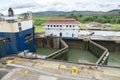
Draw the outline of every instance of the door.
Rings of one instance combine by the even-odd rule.
[[[60,37],[62,37],[62,33],[60,31]]]

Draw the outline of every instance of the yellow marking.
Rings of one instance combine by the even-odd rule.
[[[38,62],[37,62],[36,66],[37,65],[41,66],[42,64]]]
[[[7,64],[10,64],[14,62],[14,60],[9,60],[8,59]]]
[[[62,69],[67,69],[66,65],[59,65],[59,68]]]
[[[102,71],[103,69],[102,68],[98,68],[98,70]]]
[[[17,61],[23,60],[20,58],[15,58],[16,62]]]
[[[26,76],[38,77],[39,77],[39,76],[27,73]],[[17,73],[24,75],[22,74],[24,73],[25,75],[25,70],[24,72],[18,71]],[[27,70],[26,69],[26,71],[27,71]]]
[[[14,62],[19,61],[22,59],[20,58],[14,58],[13,60]]]
[[[72,67],[72,73],[78,74],[79,69],[76,67]]]
[[[28,74],[28,70],[26,70],[25,69],[24,74]]]
[[[84,72],[88,72],[88,69],[84,69]]]
[[[54,74],[55,78],[56,77],[60,76],[58,74]]]

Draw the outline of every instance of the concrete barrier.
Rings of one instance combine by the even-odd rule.
[[[51,59],[52,59],[62,54],[63,53],[64,53],[68,51],[68,46],[61,38],[60,41],[62,45],[61,49],[47,56],[47,60],[48,58]]]
[[[104,47],[98,44],[93,41],[89,40],[88,47],[88,49],[91,53],[92,51],[92,54],[99,58],[96,63],[98,66],[98,64],[101,65],[107,65],[107,61],[109,56],[109,54],[108,50]]]

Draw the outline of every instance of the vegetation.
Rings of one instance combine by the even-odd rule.
[[[44,29],[42,24],[49,19],[47,18],[49,17],[45,17],[35,16],[33,17],[35,28],[35,32],[44,32]]]
[[[45,31],[43,27],[43,25],[47,20],[51,18],[55,18],[59,16],[33,16],[34,23],[35,27],[35,30],[36,34],[38,32],[44,32]]]
[[[35,31],[36,33],[40,32],[44,32],[45,31],[43,27],[44,26],[36,26],[35,24]]]
[[[83,23],[95,21],[95,22],[106,23],[112,23],[116,24],[120,23],[120,16],[88,16],[76,15],[72,14],[68,16],[65,17],[70,18],[74,18],[78,21]]]
[[[88,22],[93,22],[93,21],[102,23],[102,27],[106,29],[115,30],[120,30],[120,16],[84,16],[81,14],[71,14],[67,15],[66,14],[62,15],[53,15],[49,16],[51,15],[47,16],[41,16],[39,15],[35,16],[34,14],[33,18],[35,27],[35,32],[44,32],[43,23],[47,21],[48,19],[53,18],[62,18],[60,17],[65,18],[73,18],[82,23],[82,28],[87,28],[87,25],[86,24],[90,23]],[[111,23],[112,25],[112,27],[109,27],[105,26],[105,23]]]

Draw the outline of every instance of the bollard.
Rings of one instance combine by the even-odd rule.
[[[72,67],[72,73],[75,74],[73,73],[78,74],[79,69],[76,67]]]
[[[26,70],[25,69],[24,74],[28,74],[28,70]]]

